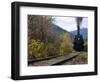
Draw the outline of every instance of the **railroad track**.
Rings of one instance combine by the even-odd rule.
[[[79,55],[79,54],[76,55],[71,57],[62,61],[52,64],[51,66],[56,65],[62,65],[67,62],[70,62],[71,61]]]
[[[70,61],[75,58],[81,53],[79,52],[73,52],[75,53],[71,53],[68,55],[61,56],[59,57],[55,57],[51,59],[51,58],[47,60],[39,61],[35,62],[31,62],[30,66],[47,66],[60,65],[64,65],[62,64],[68,61]]]

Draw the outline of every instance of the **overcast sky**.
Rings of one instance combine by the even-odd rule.
[[[72,31],[77,30],[77,25],[76,24],[75,17],[52,17],[56,20],[54,20],[54,24],[55,24],[68,31]],[[82,21],[81,28],[87,28],[88,26],[88,18],[86,17],[84,17]]]

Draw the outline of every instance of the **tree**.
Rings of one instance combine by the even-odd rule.
[[[52,22],[53,20],[51,16],[47,16],[33,15],[28,15],[28,58],[31,59],[46,58],[46,57],[56,55],[57,51],[55,47],[54,38],[55,38],[55,34],[56,33],[52,32]]]
[[[32,15],[28,15],[28,35],[29,39],[32,39],[39,40],[37,39],[41,40],[41,41],[46,43],[51,39],[55,37],[55,35],[52,31],[51,28],[52,30],[52,24],[53,18],[50,16],[46,16]]]
[[[60,47],[60,55],[65,55],[71,52],[72,52],[73,48],[72,47],[71,39],[69,34],[65,32],[64,34],[63,32],[63,36]]]

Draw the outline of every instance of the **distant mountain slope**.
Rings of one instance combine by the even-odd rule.
[[[83,28],[81,29],[80,30],[80,34],[82,34],[84,39],[87,39],[88,35],[88,29],[87,28]],[[77,35],[77,30],[69,32],[73,35],[71,36]]]
[[[71,35],[70,32],[67,31],[61,28],[60,26],[53,24],[52,27],[52,32],[54,32],[56,37],[54,38],[57,42],[58,40],[58,44],[60,40],[61,41],[63,37],[63,34],[66,33],[70,36],[67,37],[71,39]]]
[[[52,26],[52,30],[59,33],[68,32],[60,27],[60,26],[53,24]]]

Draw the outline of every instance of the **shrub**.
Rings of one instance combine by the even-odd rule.
[[[43,53],[45,53],[47,52],[44,52],[44,48],[45,44],[39,40],[31,40],[28,45],[29,57],[29,59],[37,58],[35,59],[39,58],[43,58],[47,55]]]
[[[87,51],[88,49],[88,44],[86,42],[84,45],[84,51]]]
[[[45,45],[45,51],[47,51],[47,55],[50,56],[54,56],[58,55],[58,51],[59,51],[54,43],[48,43],[46,44]]]
[[[34,40],[29,41],[28,48],[28,55],[29,53],[28,58],[31,59],[37,59],[46,58],[52,56],[59,55],[57,53],[58,51],[56,47],[53,43],[46,43],[39,41],[41,40],[36,40],[32,39]]]

